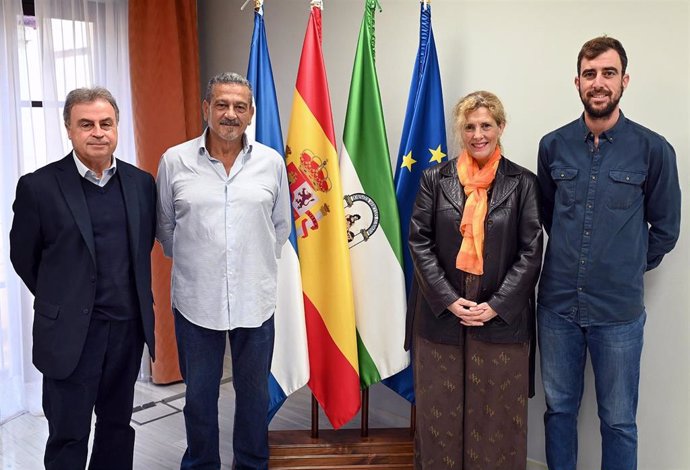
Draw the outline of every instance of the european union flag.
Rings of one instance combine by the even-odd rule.
[[[406,284],[409,293],[413,276],[413,268],[407,244],[410,219],[422,172],[427,168],[442,161],[447,155],[444,109],[438,61],[431,21],[431,6],[422,4],[420,16],[420,42],[413,73],[402,134],[395,177],[396,195],[398,202],[402,234]]]
[[[412,286],[413,268],[408,246],[409,226],[412,210],[423,170],[442,161],[447,155],[444,109],[439,68],[431,21],[431,5],[422,3],[420,13],[420,41],[413,73],[399,151],[395,177],[395,184],[402,235],[404,268],[408,297]],[[409,401],[414,402],[414,394],[412,380],[411,366],[382,382]]]
[[[306,384],[309,378],[309,368],[303,298],[294,224],[288,242],[283,246],[281,256],[278,262],[278,287],[275,316],[275,339],[273,359],[269,379],[269,409],[267,419],[270,421],[288,396]],[[284,150],[277,99],[264,25],[263,7],[259,7],[255,14],[247,77],[252,86],[254,99],[255,113],[252,126],[246,130],[249,135],[255,134],[255,140],[274,149],[282,155]]]

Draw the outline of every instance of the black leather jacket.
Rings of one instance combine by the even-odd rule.
[[[487,302],[499,315],[480,327],[470,327],[468,332],[481,341],[497,343],[516,343],[534,340],[535,311],[534,294],[541,266],[543,242],[539,213],[539,187],[534,173],[502,157],[489,196],[489,207],[485,222],[484,273],[482,277],[478,303]],[[406,340],[407,348],[411,344],[412,332],[433,342],[449,344],[463,344],[464,332],[460,320],[445,308],[464,294],[464,273],[455,267],[456,258],[462,239],[459,229],[465,198],[457,173],[457,159],[426,169],[422,177],[410,223],[409,244],[414,265],[415,281],[409,301]]]

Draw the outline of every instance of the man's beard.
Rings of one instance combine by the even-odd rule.
[[[580,94],[581,100],[584,106],[586,113],[591,117],[596,119],[607,118],[610,116],[617,107],[623,94],[623,89],[621,88],[620,96],[615,97],[612,93],[610,102],[603,108],[594,108],[587,99]]]

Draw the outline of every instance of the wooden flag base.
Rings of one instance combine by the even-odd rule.
[[[312,438],[309,430],[275,431],[269,432],[270,457],[269,468],[274,470],[285,469],[299,470],[316,469],[322,470],[337,469],[349,470],[368,469],[409,470],[413,469],[413,438],[409,428],[388,428],[384,429],[369,429],[368,437],[362,437],[360,429],[330,430],[319,430],[319,438]]]

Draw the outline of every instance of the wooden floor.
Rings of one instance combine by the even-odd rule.
[[[186,446],[183,416],[181,412],[184,402],[184,384],[158,386],[150,383],[138,382],[136,387],[135,406],[132,425],[136,432],[134,468],[138,470],[171,470],[179,468],[179,463]],[[0,426],[0,470],[42,470],[42,456],[47,434],[47,423],[45,418],[24,414]],[[407,402],[381,384],[371,387],[369,426],[373,428],[409,427],[410,406]],[[306,387],[291,396],[272,420],[270,429],[279,431],[301,429],[306,430],[310,428],[310,411],[311,395]],[[220,448],[223,469],[230,469],[232,460],[232,422],[234,410],[234,393],[230,379],[226,378],[221,388],[220,407]],[[344,427],[350,429],[359,428],[360,420],[358,416]],[[320,429],[331,429],[322,412],[320,418]]]
[[[413,453],[414,453],[412,433],[409,428],[377,428],[369,430],[367,437],[362,437],[361,429],[320,430],[318,438],[312,438],[309,431],[272,431],[270,435],[270,453],[269,470],[371,470],[375,469],[396,470],[413,470]]]

